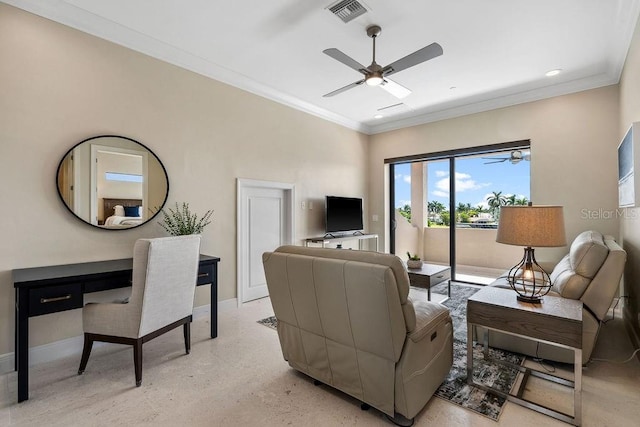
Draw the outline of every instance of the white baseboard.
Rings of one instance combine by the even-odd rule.
[[[80,355],[82,351],[84,340],[83,335],[73,337],[38,346],[29,349],[29,366],[52,361],[77,354]],[[14,352],[0,355],[0,375],[14,371]],[[210,317],[210,304],[194,307],[193,314],[194,320]],[[218,313],[237,308],[237,299],[233,298],[218,302]],[[104,343],[95,342],[94,346],[104,345]]]

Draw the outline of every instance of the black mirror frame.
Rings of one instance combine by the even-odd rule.
[[[147,146],[136,140],[122,135],[106,134],[87,138],[77,143],[68,150],[62,157],[56,170],[55,184],[59,199],[68,211],[75,217],[83,223],[96,229],[108,231],[125,231],[137,228],[145,225],[155,218],[161,211],[168,199],[170,186],[168,174],[164,165],[157,155],[150,149]],[[68,206],[61,193],[58,183],[58,179],[62,165],[67,156],[77,147],[86,142],[100,138],[106,138],[108,137],[126,139],[139,145],[148,151],[158,162],[164,172],[166,183],[166,190],[165,197],[161,205],[155,213],[146,221],[140,224],[131,227],[111,228],[102,227],[88,222],[79,216]]]

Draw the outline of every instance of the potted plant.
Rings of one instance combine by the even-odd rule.
[[[418,269],[422,268],[422,263],[421,259],[417,254],[411,255],[411,253],[407,252],[408,259],[407,262],[407,267],[413,269]]]
[[[188,203],[183,202],[181,206],[176,202],[175,209],[168,208],[169,213],[163,209],[161,212],[163,217],[159,223],[163,229],[173,236],[196,234],[200,234],[203,230],[205,226],[211,222],[210,218],[213,214],[213,210],[208,210],[202,217],[198,218],[198,215],[190,211]]]

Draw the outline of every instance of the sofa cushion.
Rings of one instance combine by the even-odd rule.
[[[607,257],[609,250],[605,243],[602,234],[596,231],[585,231],[576,237],[571,245],[570,251],[556,266],[550,276],[554,291],[566,298],[576,299],[580,299],[593,278],[597,273]]]

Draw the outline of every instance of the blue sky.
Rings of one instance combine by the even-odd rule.
[[[482,204],[486,206],[486,196],[494,192],[502,191],[503,196],[514,194],[519,198],[523,196],[530,200],[530,162],[524,160],[513,165],[509,160],[499,163],[484,164],[493,160],[480,157],[465,157],[456,159],[456,203],[470,203],[473,207]],[[441,202],[448,207],[449,201],[449,160],[428,162],[428,190],[427,197],[429,201],[435,200]],[[395,207],[401,207],[410,202],[410,164],[397,164],[395,168]],[[496,154],[483,157],[501,158],[510,156],[508,152],[504,154]]]

